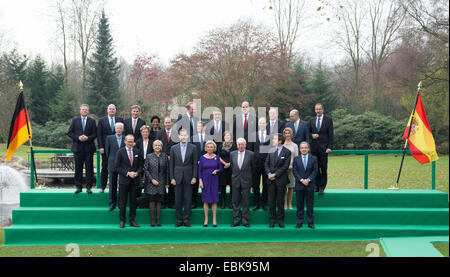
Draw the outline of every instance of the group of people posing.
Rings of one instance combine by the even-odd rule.
[[[197,196],[200,188],[205,217],[204,228],[209,224],[208,214],[211,207],[213,214],[213,227],[217,227],[217,210],[219,202],[222,209],[226,209],[226,187],[230,186],[229,208],[233,210],[233,226],[250,226],[250,193],[253,189],[254,211],[269,207],[270,227],[278,226],[284,228],[284,211],[292,208],[293,191],[296,191],[297,213],[296,229],[303,226],[305,199],[308,228],[314,228],[313,202],[315,191],[323,195],[327,182],[327,170],[328,154],[333,149],[333,123],[331,117],[324,115],[324,106],[319,103],[315,105],[316,116],[308,122],[301,120],[297,109],[290,111],[290,121],[286,123],[279,120],[277,109],[270,108],[268,121],[265,116],[258,118],[250,112],[249,102],[245,101],[241,104],[242,113],[235,116],[232,127],[223,119],[221,111],[216,109],[211,120],[204,122],[194,116],[195,105],[191,102],[185,106],[186,110],[174,123],[170,117],[165,117],[163,121],[164,128],[160,128],[160,117],[152,117],[150,126],[140,117],[141,109],[137,104],[131,107],[131,117],[126,119],[116,116],[116,107],[111,103],[107,108],[107,115],[97,121],[89,116],[89,105],[83,104],[80,108],[80,116],[73,118],[67,134],[72,140],[72,150],[74,154],[76,194],[82,192],[83,166],[86,172],[86,188],[90,195],[94,181],[93,156],[96,150],[95,141],[102,156],[101,182],[100,193],[104,193],[109,178],[109,208],[111,212],[119,205],[120,228],[125,228],[127,203],[129,198],[129,224],[133,227],[140,227],[135,220],[137,206],[150,208],[151,226],[160,226],[161,208],[176,208],[177,227],[183,226],[190,227],[191,210],[197,207]]]

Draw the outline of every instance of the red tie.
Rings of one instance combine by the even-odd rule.
[[[244,128],[245,129],[247,129],[247,115],[245,115]]]
[[[167,131],[166,130],[167,138],[168,143],[170,141],[170,137],[169,133],[171,132]]]
[[[129,155],[130,165],[133,165],[133,161],[132,152],[130,148],[129,151],[128,149]]]

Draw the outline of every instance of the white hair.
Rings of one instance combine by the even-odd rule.
[[[246,144],[246,140],[245,139],[241,137],[242,138],[238,138],[237,141],[237,143],[240,143],[241,142]]]
[[[117,126],[122,126],[122,128],[124,128],[124,124],[121,122],[116,122],[114,126],[116,127]]]

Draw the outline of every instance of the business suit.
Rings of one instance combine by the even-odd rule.
[[[311,155],[307,155],[307,165],[305,170],[303,163],[303,155],[299,154],[298,156],[294,158],[293,165],[293,174],[295,178],[295,186],[297,206],[297,224],[302,224],[304,216],[304,203],[306,197],[307,209],[307,218],[308,224],[313,224],[314,219],[313,216],[313,207],[315,184],[316,178],[318,170],[318,165],[316,156]],[[310,183],[306,186],[300,181],[303,179],[309,179]]]
[[[130,134],[134,136],[134,140],[136,143],[138,139],[142,137],[141,136],[140,128],[146,124],[145,120],[141,119],[142,118],[137,118],[136,124],[134,132],[133,131],[133,126],[132,117],[131,117],[129,118],[128,118],[123,121],[124,123],[125,130],[125,135],[129,135]]]
[[[254,153],[248,149],[243,152],[245,152],[241,168],[239,168],[239,151],[238,150],[231,152],[232,184],[232,195],[233,217],[233,225],[239,225],[241,221],[243,225],[248,225],[250,220],[249,205],[250,189],[252,185],[253,174],[255,167]],[[242,213],[241,210],[241,202],[242,204]]]
[[[169,157],[170,155],[170,150],[173,145],[178,144],[171,138],[175,135],[178,139],[178,135],[175,128],[171,128],[169,132],[169,139],[167,136],[167,132],[165,128],[163,128],[158,132],[157,137],[158,140],[162,141],[163,145],[162,148],[162,152],[165,152]],[[174,207],[175,195],[175,191],[173,186],[169,186],[168,193],[164,193],[164,196],[165,200],[164,205],[169,207],[170,208]]]
[[[290,164],[291,156],[291,152],[287,147],[282,146],[279,155],[278,152],[278,147],[274,152],[267,155],[265,162],[265,171],[267,175],[271,174],[275,174],[275,180],[268,179],[268,186],[269,210],[270,220],[271,226],[277,219],[280,226],[284,225],[284,197],[286,189],[286,185],[290,182],[288,176],[288,169]]]
[[[252,150],[254,152],[255,160],[255,171],[253,174],[253,186],[254,204],[256,210],[261,206],[265,209],[268,203],[268,197],[267,176],[265,172],[265,161],[268,154],[267,152],[269,147],[270,143],[270,136],[266,134],[262,136],[264,141],[261,142],[261,133],[257,132],[256,141],[253,145]],[[263,186],[262,193],[262,198],[260,189],[261,177]]]
[[[247,117],[247,128],[244,127],[245,118],[243,114],[238,114],[235,118],[233,124],[233,138],[235,142],[236,142],[238,138],[243,137],[247,142],[247,144],[246,149],[251,151],[251,148],[256,140],[257,125],[257,121],[256,116],[252,114],[248,114]]]
[[[279,120],[276,120],[272,128],[272,122],[270,121],[267,122],[267,125],[266,130],[269,135],[275,134],[276,133],[280,133],[281,135],[285,127],[285,123]]]
[[[290,127],[293,131],[293,135],[291,140],[299,146],[301,142],[305,141],[309,143],[310,142],[309,127],[307,122],[302,120],[299,120],[297,128],[297,132],[295,129],[295,122],[288,122],[285,127],[286,128]]]
[[[115,116],[111,118],[113,118],[113,125],[111,128],[111,123],[108,116],[104,116],[98,120],[97,129],[97,143],[99,149],[105,148],[106,140],[107,136],[115,134],[114,124],[118,122],[123,122],[123,118]],[[105,189],[107,184],[108,174],[108,158],[105,152],[101,155],[102,159],[101,178],[100,177],[101,183],[101,189]]]
[[[130,161],[127,146],[119,149],[116,155],[115,167],[119,175],[119,193],[120,221],[125,223],[126,219],[126,208],[128,197],[129,196],[130,200],[129,222],[135,221],[137,204],[136,194],[138,183],[140,180],[139,176],[133,179],[133,178],[127,176],[128,172],[136,172],[141,173],[143,168],[143,160],[139,153],[138,149],[134,147],[132,149],[132,164]]]
[[[125,147],[124,138],[126,137],[122,134],[120,141],[120,146],[119,144],[116,135],[110,135],[106,137],[105,144],[105,154],[108,158],[109,184],[109,202],[110,208],[115,208],[117,205],[117,183],[118,173],[115,167],[115,161],[117,153],[120,148]]]
[[[198,177],[198,159],[196,147],[192,144],[186,143],[185,157],[183,162],[181,147],[181,143],[175,145],[171,147],[169,165],[170,169],[169,172],[171,181],[173,178],[176,182],[175,191],[175,202],[177,219],[177,223],[189,223],[191,215],[192,189],[191,180]],[[183,203],[184,205],[184,215],[182,208]]]
[[[83,164],[86,171],[86,187],[89,191],[92,187],[92,185],[95,181],[94,177],[93,162],[93,155],[96,150],[95,146],[94,141],[97,136],[97,129],[95,120],[92,118],[87,116],[84,130],[83,131],[82,119],[81,115],[73,118],[68,130],[67,135],[72,139],[72,143],[71,150],[74,154],[75,164],[75,174],[74,179],[77,190],[82,190],[82,186]],[[79,140],[79,136],[84,135],[88,137],[88,140],[83,142]]]
[[[217,147],[217,148],[222,144],[223,140],[223,134],[225,131],[229,131],[229,124],[224,120],[219,121],[219,126],[217,130],[216,127],[217,122],[214,119],[209,121],[206,125],[206,131],[208,134],[208,129],[212,140],[216,143]]]
[[[189,138],[196,135],[197,133],[197,124],[199,120],[198,118],[194,116],[189,116],[186,112],[178,117],[177,121],[174,125],[176,132],[177,130],[177,135],[180,129],[184,129],[188,131],[188,134],[187,134]],[[175,142],[179,142],[178,137]],[[192,121],[191,123],[191,119],[192,117]]]
[[[317,117],[313,117],[309,122],[309,123],[311,154],[317,157],[318,161],[318,171],[316,183],[317,187],[316,190],[324,190],[327,184],[327,175],[328,153],[326,153],[326,148],[333,149],[333,139],[334,135],[333,122],[331,117],[323,115],[323,119],[319,130],[317,130],[317,122],[316,124]],[[312,138],[312,134],[319,134],[319,138],[315,139]]]

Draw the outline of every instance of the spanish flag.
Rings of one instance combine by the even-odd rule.
[[[6,160],[10,161],[12,156],[17,149],[23,144],[29,140],[32,136],[31,125],[30,127],[28,113],[25,105],[23,93],[22,91],[19,95],[14,113],[12,118],[8,140]]]
[[[436,150],[435,142],[429,125],[421,99],[420,92],[418,92],[416,103],[416,107],[410,117],[403,136],[403,139],[409,139],[410,151],[414,158],[422,164],[431,162],[439,159]],[[411,131],[409,131],[411,124]],[[411,117],[412,119],[412,125],[411,123]],[[409,132],[409,138],[407,137]]]

